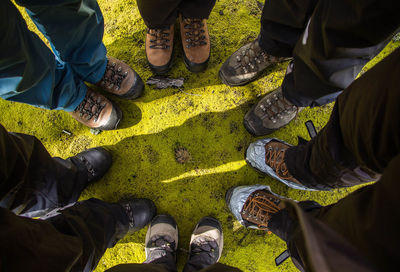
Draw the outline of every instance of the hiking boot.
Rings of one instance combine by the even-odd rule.
[[[183,50],[184,62],[188,70],[195,73],[203,71],[207,68],[210,56],[210,40],[207,25],[206,19],[197,19],[183,18],[182,15],[179,18],[180,24],[180,28]]]
[[[173,23],[169,28],[159,29],[147,29],[146,41],[145,46],[147,60],[152,71],[157,74],[163,74],[167,73],[170,69],[172,65],[173,61],[173,51],[174,29]]]
[[[90,128],[101,130],[111,130],[116,129],[119,123],[122,118],[122,113],[118,106],[108,99],[102,95],[88,88],[85,98],[83,100],[74,111],[69,113],[74,119]]]
[[[130,99],[134,99],[142,95],[144,88],[144,84],[142,80],[138,74],[128,65],[121,61],[115,58],[108,56],[106,69],[103,77],[96,85],[104,90],[117,96],[121,98]]]
[[[111,166],[112,162],[112,153],[101,147],[95,147],[97,148],[92,148],[84,151],[70,158],[69,158],[74,164],[83,165],[87,172],[88,180],[87,178],[87,183],[85,186],[98,180],[105,175]]]
[[[257,170],[281,182],[290,187],[295,189],[308,190],[314,191],[315,189],[309,188],[304,185],[289,173],[287,166],[284,159],[286,150],[292,146],[283,141],[276,139],[267,138],[265,139],[259,140],[250,144],[246,152],[246,159],[247,163]]]
[[[163,264],[167,266],[171,271],[176,270],[176,253],[178,246],[178,228],[176,223],[173,217],[169,215],[164,214],[160,215],[157,215],[152,221],[146,235],[145,245],[146,259],[145,263],[152,263]]]
[[[155,204],[151,200],[143,198],[135,198],[128,200],[122,200],[117,203],[122,206],[128,217],[129,223],[128,234],[135,232],[141,229],[147,225],[152,219],[156,214],[156,208]]]
[[[228,58],[221,67],[219,71],[219,76],[222,82],[227,85],[232,86],[237,86],[244,85],[254,80],[268,67],[276,63],[277,63],[291,59],[286,57],[276,57],[268,54],[259,46],[259,42],[258,37],[256,40],[241,47]]]
[[[268,224],[272,216],[274,215],[284,208],[284,204],[280,202],[285,198],[272,192],[269,186],[257,185],[253,185],[251,186],[239,186],[229,189],[226,195],[226,202],[229,208],[239,222],[247,228],[266,230],[268,229]]]
[[[304,109],[303,107],[298,107],[290,102],[283,96],[282,91],[280,86],[279,88],[272,92],[266,95],[257,102],[247,113],[244,118],[244,125],[248,132],[256,136],[260,136],[267,135],[283,127],[293,120],[300,111]]]
[[[201,219],[196,226],[191,236],[189,248],[189,256],[188,261],[183,270],[184,271],[197,271],[207,267],[213,264],[217,263],[221,256],[223,248],[223,233],[221,223],[217,219],[210,217],[206,216]]]

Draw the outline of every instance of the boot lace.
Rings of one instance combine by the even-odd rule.
[[[270,55],[265,52],[259,47],[258,43],[258,39],[257,39],[251,43],[251,45],[242,51],[241,54],[237,55],[236,58],[238,64],[233,68],[237,69],[242,70],[245,74],[259,71],[258,66],[263,63],[269,62],[273,63],[282,61],[286,59],[285,57],[278,57]]]
[[[123,71],[121,66],[117,66],[115,62],[110,62],[108,59],[107,62],[106,71],[100,83],[102,87],[103,86],[109,89],[113,89],[117,91],[119,90],[124,79],[127,77],[128,73],[127,71]]]
[[[80,156],[79,159],[85,166],[87,170],[87,171],[91,176],[95,176],[95,172],[92,166],[88,160],[83,156]]]
[[[270,145],[269,145],[265,147],[266,151],[265,156],[265,160],[266,164],[270,166],[278,176],[279,178],[287,180],[294,180],[294,177],[290,174],[284,161],[285,149],[275,148]]]
[[[129,202],[127,202],[120,205],[124,208],[124,209],[128,217],[129,223],[129,228],[131,228],[135,227],[135,223],[134,219],[133,212],[131,205],[130,206]]]
[[[242,218],[254,224],[256,224],[259,229],[267,229],[270,218],[275,214],[280,211],[281,208],[279,207],[280,199],[274,195],[262,190],[254,191],[248,198],[245,203],[243,207],[241,212]]]
[[[204,36],[205,30],[202,28],[205,26],[202,22],[202,19],[195,19],[185,18],[183,21],[185,32],[185,41],[187,42],[186,47],[188,48],[207,45],[206,38],[205,34]]]
[[[79,114],[81,118],[85,116],[86,120],[90,121],[93,117],[95,122],[97,121],[101,112],[105,107],[107,103],[102,101],[101,97],[96,97],[95,93],[94,93],[89,90],[88,90],[86,95],[82,102],[79,105],[75,110],[74,112],[79,112]]]
[[[282,93],[281,91],[274,94],[269,98],[262,102],[259,107],[267,116],[273,123],[277,123],[277,119],[282,119],[287,115],[291,114],[299,109],[298,108],[298,107],[292,104],[284,98]]]
[[[152,49],[169,49],[170,47],[171,46],[167,44],[170,40],[169,38],[170,34],[170,30],[169,28],[167,29],[148,29],[147,32],[152,37],[150,40],[150,46],[148,46]]]
[[[191,251],[192,255],[206,254],[211,257],[213,258],[215,254],[216,249],[218,248],[218,244],[217,243],[214,239],[210,238],[202,237],[203,236],[199,237],[193,241],[191,247],[192,247]]]

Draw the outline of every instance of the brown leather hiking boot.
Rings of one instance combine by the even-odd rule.
[[[174,27],[172,24],[169,28],[165,29],[148,29],[147,32],[145,46],[147,60],[152,71],[157,74],[164,74],[168,72],[172,66],[173,60],[172,56],[173,54]]]
[[[78,107],[72,112],[68,113],[79,122],[91,128],[102,130],[111,130],[116,129],[119,123],[122,118],[122,113],[119,107],[102,95],[88,88],[87,92],[85,97]]]
[[[294,189],[309,190],[315,190],[305,186],[290,173],[285,162],[285,151],[292,146],[283,141],[278,139],[271,138],[267,138],[251,143],[247,149],[246,154],[246,162],[250,164],[254,168],[259,171],[270,176],[275,179]]]
[[[192,72],[199,72],[204,71],[207,67],[209,61],[210,53],[210,39],[209,37],[206,19],[197,19],[183,18],[181,15],[179,18],[182,43],[183,48],[184,62],[188,70]]]
[[[143,93],[144,85],[143,81],[137,73],[129,66],[123,62],[115,58],[108,56],[106,70],[102,79],[95,85],[106,91],[122,98],[130,99],[134,99],[138,97]]]
[[[288,60],[291,58],[273,56],[263,51],[263,49],[259,46],[258,37],[256,40],[241,47],[228,58],[221,67],[219,71],[219,76],[222,82],[227,85],[232,86],[237,86],[244,85],[258,78],[262,74],[265,69],[274,64],[284,61]]]
[[[280,211],[284,208],[284,204],[282,201],[284,198],[272,192],[268,186],[258,185],[253,185],[249,186],[239,186],[230,188],[226,194],[226,202],[229,208],[239,222],[246,227],[264,230],[268,230],[268,225],[271,217]]]
[[[256,136],[267,135],[285,126],[294,119],[299,112],[305,108],[301,107],[298,107],[290,102],[283,95],[280,87],[272,92],[266,95],[257,102],[246,114],[244,118],[244,125],[248,132]]]

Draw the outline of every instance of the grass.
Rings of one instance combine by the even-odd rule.
[[[275,89],[281,84],[287,64],[283,63],[270,68],[261,79],[242,87],[229,87],[221,83],[217,76],[220,66],[236,49],[257,37],[261,12],[255,0],[219,0],[208,20],[212,44],[212,53],[208,71],[198,74],[192,74],[185,69],[178,42],[175,51],[175,61],[170,77],[185,77],[185,84],[183,90],[173,89],[157,90],[147,86],[144,96],[134,101],[125,101],[112,97],[120,106],[125,114],[120,129],[93,135],[87,128],[79,124],[62,111],[48,111],[21,104],[0,100],[0,121],[8,130],[34,135],[41,140],[52,155],[66,158],[91,147],[106,146],[113,154],[114,164],[102,180],[86,189],[81,196],[82,200],[93,197],[112,202],[129,195],[151,198],[155,202],[159,212],[172,214],[178,223],[180,234],[179,266],[183,268],[191,232],[197,222],[202,216],[210,215],[219,219],[223,225],[225,243],[221,262],[237,267],[245,271],[297,271],[289,260],[277,268],[273,261],[285,248],[285,244],[275,236],[264,232],[244,229],[232,217],[224,202],[224,194],[231,186],[251,184],[268,184],[276,193],[298,200],[314,199],[322,204],[334,203],[355,189],[343,189],[330,192],[309,192],[290,189],[276,181],[260,174],[247,166],[243,158],[247,145],[256,139],[247,133],[242,124],[244,114],[259,97]],[[144,40],[146,28],[138,12],[135,1],[117,0],[98,0],[105,17],[104,42],[110,55],[123,60],[134,68],[145,80],[152,75],[145,58]],[[102,271],[117,264],[144,261],[144,241],[146,229],[122,239],[114,248],[108,250],[100,261],[96,271]],[[304,122],[311,119],[319,130],[326,124],[332,108],[331,104],[323,107],[304,110],[291,124],[271,135],[293,144],[297,144],[297,136],[308,138]],[[397,47],[400,42],[392,42],[385,49],[368,67],[374,64]],[[185,149],[185,163],[177,162],[175,155],[176,149]],[[70,131],[72,135],[63,134],[62,129]],[[27,23],[35,31],[32,22]]]

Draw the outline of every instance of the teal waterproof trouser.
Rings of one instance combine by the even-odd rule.
[[[72,111],[78,106],[85,96],[87,88],[84,82],[96,83],[102,78],[107,64],[105,47],[102,42],[104,28],[102,15],[96,0],[59,0],[55,1],[37,0],[17,0],[16,3],[24,7],[38,29],[49,41],[52,51],[47,47],[39,37],[28,29],[26,23],[17,9],[10,0],[2,0],[0,6],[0,97],[7,100],[25,103],[42,108]]]

